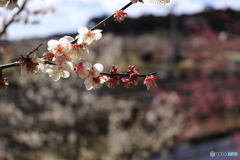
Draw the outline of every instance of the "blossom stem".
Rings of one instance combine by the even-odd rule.
[[[109,76],[122,76],[120,77],[130,76],[130,74],[128,73],[119,74],[111,73],[106,73],[102,72],[99,74]],[[153,75],[157,75],[157,73],[155,72],[147,74],[143,74],[135,75],[138,77],[144,77]]]

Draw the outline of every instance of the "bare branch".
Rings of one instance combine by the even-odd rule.
[[[122,76],[120,77],[130,76],[130,74],[128,73],[117,74],[113,73],[107,73],[101,72],[103,73],[99,73],[102,75],[111,76]],[[157,75],[157,73],[155,72],[152,73],[144,74],[135,75],[138,77],[144,77],[153,75]]]
[[[12,63],[1,65],[0,66],[0,70],[4,70],[3,69],[15,67],[20,65],[20,63],[21,62],[17,61]]]
[[[39,51],[39,49],[42,45],[44,43],[41,43],[41,44],[28,54],[27,56],[29,56],[36,51]]]
[[[13,23],[15,18],[24,10],[26,5],[28,1],[29,0],[25,0],[27,1],[24,1],[22,5],[19,9],[18,12],[15,13],[12,17],[10,21],[6,24],[4,26],[1,32],[0,33],[0,37],[1,37],[5,34],[7,29],[10,25],[11,24]]]

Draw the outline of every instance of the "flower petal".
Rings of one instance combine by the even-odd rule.
[[[94,64],[94,69],[100,72],[102,72],[104,68],[102,64],[98,63]]]
[[[70,36],[64,36],[63,38],[67,40],[69,42],[75,41],[74,40],[74,38]]]
[[[51,40],[49,41],[48,42],[48,46],[51,48],[55,47],[59,42],[56,40]]]
[[[92,65],[90,63],[86,62],[84,64],[83,62],[83,67],[86,69],[91,70],[92,69]]]
[[[70,72],[71,71],[73,71],[74,67],[72,62],[68,61],[66,61],[61,64],[61,65],[63,68],[64,69]]]
[[[93,78],[91,77],[89,77],[85,79],[84,83],[86,87],[87,90],[89,90],[93,89],[93,84],[92,86],[93,82]]]
[[[82,57],[81,58],[82,60],[86,60],[88,58],[89,54],[89,50],[88,49],[84,49],[82,53]]]
[[[83,42],[83,40],[81,36],[77,36],[78,38],[77,42],[78,44],[82,44]]]
[[[84,27],[79,27],[78,30],[79,35],[80,34],[84,34],[88,32],[89,31],[88,28]]]
[[[68,71],[64,70],[63,69],[62,77],[64,78],[68,78],[70,75],[70,73]]]
[[[53,71],[49,73],[49,75],[54,81],[58,81],[60,78],[61,77],[58,71],[52,70]]]
[[[91,32],[96,34],[102,32],[102,30],[98,29],[96,29]]]

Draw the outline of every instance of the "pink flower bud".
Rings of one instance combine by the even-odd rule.
[[[116,19],[119,23],[124,20],[127,15],[128,17],[128,14],[123,11],[125,10],[117,10],[116,12],[115,10],[114,18],[116,18]]]
[[[0,90],[5,90],[9,84],[7,81],[9,79],[5,78],[1,78],[0,81]]]

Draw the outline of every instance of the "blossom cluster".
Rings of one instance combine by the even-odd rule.
[[[162,5],[166,5],[166,4],[170,3],[170,0],[151,0],[148,2],[153,3],[157,3]],[[143,0],[131,0],[131,3],[135,3],[139,2],[144,3]]]
[[[25,77],[31,78],[40,71],[47,74],[55,81],[57,81],[61,78],[68,78],[73,71],[83,80],[87,90],[96,89],[101,87],[105,83],[108,87],[113,88],[122,81],[127,89],[133,86],[138,84],[138,73],[135,66],[129,66],[126,73],[122,75],[119,74],[118,67],[113,66],[108,75],[101,75],[104,68],[102,64],[98,63],[93,65],[88,62],[84,62],[87,60],[89,53],[88,46],[93,43],[94,43],[102,37],[102,30],[98,29],[94,30],[90,30],[85,27],[80,27],[78,30],[78,34],[75,39],[69,36],[65,36],[57,40],[50,40],[48,43],[48,51],[43,54],[43,58],[39,58],[34,54],[31,59],[30,55],[25,56],[25,57],[21,55],[19,59],[21,72]],[[148,89],[156,86],[155,79],[147,76],[144,82]],[[124,76],[124,78],[120,79],[120,76]]]
[[[17,5],[18,0],[0,0],[0,7],[6,7],[8,11],[9,10],[13,10],[15,8],[19,8],[18,3]]]
[[[93,78],[98,77],[100,73],[103,69],[103,67],[99,62],[93,66],[89,63],[85,62],[81,69],[76,66],[80,66],[84,60],[86,60],[89,54],[89,50],[88,50],[87,46],[97,41],[102,37],[101,30],[97,29],[92,31],[84,27],[80,27],[78,30],[79,33],[74,40],[74,38],[69,36],[65,36],[57,40],[50,40],[48,43],[48,51],[43,54],[43,58],[37,58],[35,54],[31,59],[29,54],[25,57],[21,55],[19,59],[20,65],[21,73],[29,78],[31,78],[39,71],[46,73],[55,81],[57,81],[61,78],[68,78],[70,75],[70,73],[76,71],[80,78],[85,79],[86,88],[89,90],[93,88]],[[76,40],[76,43],[72,43]]]
[[[93,29],[89,29],[85,27],[78,27],[78,35],[74,38],[69,36],[65,36],[57,40],[53,39],[48,42],[48,46],[47,51],[43,53],[42,58],[38,58],[35,52],[39,49],[37,48],[32,52],[25,56],[21,55],[18,62],[20,66],[21,74],[26,77],[31,78],[35,75],[40,71],[49,75],[54,81],[58,81],[61,78],[68,78],[70,74],[75,72],[81,79],[83,79],[87,90],[95,89],[99,88],[104,84],[111,88],[123,81],[125,88],[130,88],[133,86],[138,84],[138,77],[145,77],[143,84],[145,84],[148,90],[153,87],[156,87],[156,78],[154,77],[155,73],[153,74],[141,75],[136,71],[136,66],[129,66],[125,74],[119,74],[118,67],[112,66],[110,73],[103,73],[104,68],[101,63],[97,63],[93,65],[86,61],[89,55],[89,51],[88,46],[96,42],[102,38],[102,30],[97,29],[100,25]],[[16,0],[0,0],[0,7],[7,7],[10,11],[16,7],[20,8],[19,7]],[[122,22],[128,14],[122,9],[117,11],[111,16],[119,22]],[[0,89],[5,89],[9,85],[6,78],[0,78]],[[151,3],[158,3],[164,5],[170,2],[170,0],[150,0]],[[143,0],[130,0],[130,5],[139,2],[143,3]],[[106,19],[100,23],[104,24],[108,20]],[[0,75],[2,77],[2,72]]]

